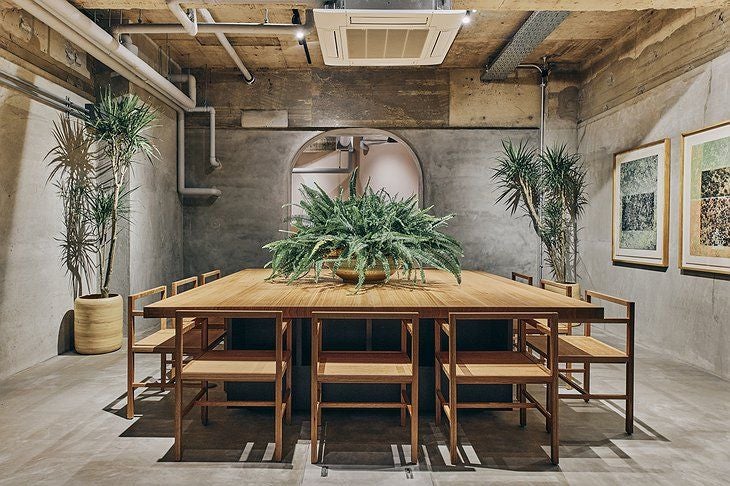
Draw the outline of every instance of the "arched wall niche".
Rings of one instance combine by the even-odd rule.
[[[303,144],[292,159],[289,177],[289,215],[298,214],[296,205],[301,199],[299,191],[302,184],[313,186],[315,182],[332,196],[336,196],[341,188],[348,194],[348,183],[350,175],[355,168],[359,167],[359,192],[369,182],[371,187],[376,190],[383,188],[391,195],[405,198],[414,194],[418,196],[419,206],[423,206],[423,173],[420,161],[410,145],[400,137],[386,130],[367,128],[345,128],[326,131],[313,137]]]

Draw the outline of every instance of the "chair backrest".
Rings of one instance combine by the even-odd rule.
[[[413,366],[417,366],[418,360],[417,344],[418,340],[418,323],[419,317],[418,313],[412,312],[356,312],[347,311],[343,312],[312,312],[312,325],[317,341],[313,341],[313,345],[317,345],[318,350],[321,351],[321,332],[323,320],[396,320],[400,321],[401,327],[401,352],[405,353],[407,349],[407,334],[410,334],[414,344],[413,345],[412,360]]]
[[[519,282],[524,283],[531,286],[533,285],[533,277],[522,273],[515,272],[511,272],[511,280]]]
[[[202,322],[209,320],[242,319],[271,319],[275,321],[275,354],[277,375],[280,375],[282,371],[283,355],[283,334],[291,323],[283,322],[283,311],[256,311],[234,310],[182,310],[176,312],[175,324],[176,332],[176,351],[181,357],[182,349],[182,333],[178,332],[183,329],[183,319],[196,318]],[[207,338],[207,325],[203,325],[202,330],[203,334],[201,338],[201,342],[206,342]],[[287,346],[291,346],[290,342]]]
[[[221,273],[220,269],[217,269],[204,273],[199,276],[199,285],[204,285],[210,281],[219,279],[221,277]]]
[[[558,371],[557,360],[558,356],[557,349],[559,329],[558,314],[549,312],[484,312],[468,313],[458,312],[456,313],[449,313],[448,324],[443,319],[435,321],[449,337],[449,360],[452,376],[456,376],[456,340],[457,322],[467,320],[498,321],[516,321],[518,325],[518,350],[529,357],[526,348],[526,326],[531,326],[536,332],[547,336],[548,348],[548,368],[553,377],[557,376]]]
[[[601,319],[593,319],[585,324],[584,335],[589,336],[591,332],[591,323],[614,324],[626,324],[626,332],[625,351],[629,357],[633,357],[634,349],[635,325],[635,302],[626,300],[621,298],[591,290],[586,290],[585,294],[587,302],[591,303],[597,300],[609,302],[624,307],[626,313],[625,317],[605,317]]]
[[[580,296],[572,296],[573,286],[546,279],[542,279],[540,282],[540,287],[551,292],[558,293],[564,295],[568,297],[572,297],[579,298]]]
[[[161,300],[167,297],[167,287],[163,285],[137,293],[129,295],[128,300],[128,335],[133,341],[134,337],[134,332],[135,317],[143,317],[143,309],[136,309],[136,303],[138,300],[152,295],[159,294],[159,298],[156,300]],[[167,318],[161,318],[161,329],[165,329],[167,324]]]
[[[190,277],[179,280],[172,282],[171,287],[171,295],[173,296],[190,289],[198,287],[198,278],[199,277],[195,276]],[[188,285],[192,285],[192,286],[181,291],[180,288]]]

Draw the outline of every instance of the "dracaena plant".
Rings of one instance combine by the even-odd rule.
[[[498,158],[493,177],[502,191],[496,201],[505,203],[512,215],[520,208],[529,218],[536,233],[544,245],[545,258],[552,271],[554,278],[561,283],[575,278],[578,254],[578,220],[582,214],[587,203],[586,190],[586,172],[579,154],[569,152],[565,145],[547,148],[540,154],[526,142],[521,140],[516,146],[511,140],[502,140],[503,154]]]
[[[87,113],[78,122],[63,118],[54,125],[53,133],[56,143],[47,156],[51,170],[49,179],[54,181],[64,205],[64,230],[58,239],[62,248],[62,261],[70,276],[75,297],[82,294],[84,281],[90,287],[89,276],[96,271],[99,292],[102,297],[109,297],[111,280],[121,222],[128,218],[130,189],[129,179],[132,168],[139,156],[151,160],[158,154],[147,133],[156,118],[155,110],[142,103],[136,95],[114,96],[110,90],[105,90]]]
[[[356,289],[363,287],[366,269],[381,264],[388,282],[392,270],[396,270],[415,282],[425,282],[424,268],[431,267],[449,271],[460,283],[461,269],[459,260],[463,252],[460,242],[440,231],[454,215],[439,217],[430,214],[431,207],[420,210],[416,195],[403,199],[392,197],[383,189],[375,191],[368,184],[361,195],[357,194],[357,169],[349,179],[349,195],[345,197],[342,188],[337,197],[331,197],[316,184],[314,188],[303,185],[300,190],[303,196],[299,206],[305,214],[294,216],[290,219],[292,230],[287,238],[269,243],[263,247],[272,253],[272,260],[266,265],[272,268],[271,278],[283,277],[292,282],[312,272],[316,281],[327,266],[335,273],[342,264],[353,264],[359,276]]]

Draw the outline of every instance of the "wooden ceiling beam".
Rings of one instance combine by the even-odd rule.
[[[463,8],[493,11],[524,11],[547,10],[580,11],[605,11],[665,9],[706,8],[727,8],[730,4],[730,0],[509,0],[453,0],[453,8],[458,9]],[[71,2],[81,8],[112,9],[166,9],[166,0],[74,0]],[[208,2],[202,1],[190,4],[201,7],[214,7],[222,2],[213,0]],[[290,2],[283,2],[270,6],[273,8],[277,6],[290,8],[297,5],[296,1]]]

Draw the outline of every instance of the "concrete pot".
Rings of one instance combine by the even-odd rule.
[[[102,298],[98,293],[77,298],[74,303],[74,344],[76,352],[83,354],[101,354],[118,350],[122,344],[123,306],[122,296],[114,294],[107,298]]]

